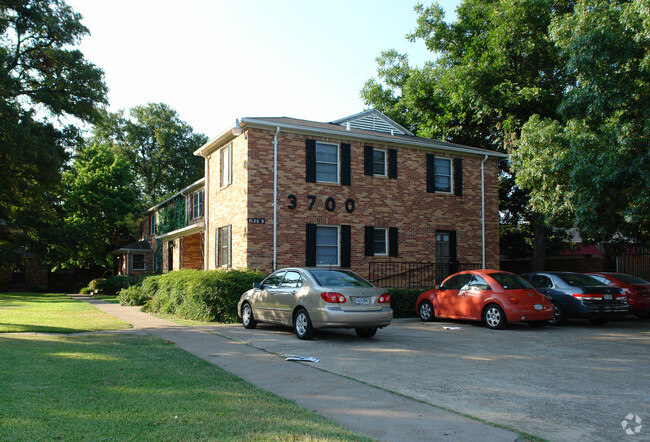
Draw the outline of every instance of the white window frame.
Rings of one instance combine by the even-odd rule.
[[[224,267],[228,268],[232,267],[232,225],[228,225],[217,228],[215,237],[216,241],[215,254],[216,267]],[[224,250],[226,255],[224,260]]]
[[[435,192],[440,193],[453,193],[453,166],[451,158],[439,157],[436,156],[434,160],[434,180]],[[439,161],[446,161],[449,165],[449,174],[445,175],[437,173],[436,164]],[[448,177],[449,181],[449,189],[442,190],[437,187],[436,179],[440,176]]]
[[[226,146],[220,149],[220,184],[221,188],[229,186],[232,182],[233,151],[233,143],[231,142]]]
[[[332,183],[340,183],[340,152],[339,145],[334,143],[329,143],[317,141],[315,149],[315,166],[316,180],[317,182]],[[329,164],[327,165],[335,164],[336,168],[336,181],[326,181],[318,179],[318,172],[319,164]],[[325,146],[334,147],[336,152],[336,163],[320,161],[318,159],[318,150],[319,146]]]
[[[373,230],[373,254],[376,256],[388,256],[388,228],[374,227]],[[378,231],[383,231],[384,241],[384,252],[382,253],[377,252],[377,248],[376,235]]]
[[[190,213],[190,219],[195,219],[204,216],[204,200],[205,202],[204,193],[204,189],[202,189],[190,195],[190,202],[191,206]]]
[[[387,160],[387,150],[385,149],[381,149],[373,148],[373,155],[372,159],[373,173],[374,176],[387,176],[387,171],[388,167]],[[383,154],[383,172],[379,172],[379,174],[375,169],[375,163],[374,158],[375,152],[379,152]]]
[[[137,254],[133,254],[131,257],[131,266],[132,270],[137,271],[145,271],[146,269],[146,258],[145,254],[141,254],[139,253]],[[142,267],[136,267],[135,264],[136,263],[135,258],[137,256],[142,256]]]
[[[155,211],[149,218],[149,235],[155,235],[157,230],[157,214]]]
[[[340,226],[336,225],[317,225],[316,228],[315,249],[316,261],[316,266],[323,267],[327,267],[331,266],[334,267],[338,267],[340,262]],[[319,264],[319,256],[318,229],[322,228],[332,228],[336,229],[336,262],[332,263],[328,262]],[[332,247],[332,245],[328,244],[321,244],[320,247]]]

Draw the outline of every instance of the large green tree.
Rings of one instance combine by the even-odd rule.
[[[0,176],[0,267],[10,267],[19,257],[17,252],[22,246],[29,252],[44,253],[42,236],[57,219],[56,209],[62,169],[78,139],[78,132],[74,126],[62,123],[68,116],[91,122],[97,115],[97,106],[106,103],[106,88],[101,70],[85,59],[82,53],[74,48],[88,31],[81,23],[81,16],[60,0],[15,0],[0,2],[0,163],[4,167]]]
[[[49,253],[62,267],[78,267],[85,268],[110,266],[112,262],[110,251],[113,247],[112,239],[118,229],[131,227],[134,221],[134,212],[138,206],[136,198],[135,182],[129,162],[123,153],[107,145],[91,144],[79,148],[75,154],[71,168],[64,173],[61,212],[62,222],[52,232],[53,239],[49,244]]]
[[[129,111],[128,116],[123,112],[106,114],[102,122],[95,127],[93,138],[95,141],[109,143],[118,148],[124,153],[131,163],[138,188],[141,192],[139,196],[142,204],[150,206],[159,202],[165,197],[170,195],[204,176],[204,164],[202,159],[192,153],[208,140],[207,136],[193,132],[193,128],[181,119],[175,110],[162,103],[150,103],[145,106],[136,106]]]
[[[621,236],[650,246],[650,5],[647,0],[620,1],[582,0],[576,5],[575,13],[557,20],[551,25],[551,37],[567,59],[565,70],[576,79],[563,97],[558,118],[541,115],[533,118],[523,128],[521,146],[513,156],[520,185],[532,189],[531,202],[534,208],[557,222],[569,223],[580,228],[583,238],[592,241],[608,241]]]
[[[407,37],[412,40],[421,39],[437,58],[421,67],[410,67],[406,55],[391,51],[385,51],[378,60],[378,78],[367,81],[361,93],[364,101],[422,136],[506,152],[515,151],[519,143],[522,127],[532,115],[538,114],[550,118],[557,118],[559,105],[565,92],[573,83],[572,75],[563,69],[567,58],[549,38],[549,25],[556,19],[572,12],[573,0],[464,0],[457,9],[457,20],[452,23],[445,22],[443,9],[435,2],[430,6],[417,5],[417,28]],[[544,261],[547,236],[550,232],[542,215],[527,210],[527,194],[514,186],[512,171],[507,171],[501,180],[502,205],[501,241],[510,250],[522,250],[525,246],[534,247],[534,267],[540,267]]]

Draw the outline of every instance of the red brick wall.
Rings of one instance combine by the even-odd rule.
[[[352,238],[352,268],[367,276],[369,261],[435,261],[435,230],[455,230],[457,234],[457,251],[459,262],[481,263],[481,163],[484,157],[459,154],[453,156],[463,159],[463,195],[426,193],[426,154],[432,151],[335,138],[309,137],[318,141],[351,144],[352,186],[326,183],[306,183],[305,176],[305,135],[280,132],[278,139],[278,230],[277,267],[305,265],[306,224],[350,225]],[[219,154],[216,150],[209,159],[209,218],[210,231],[208,268],[214,268],[214,228],[228,224],[233,224],[233,267],[259,268],[268,271],[272,268],[273,220],[273,131],[250,128],[247,141],[241,136],[235,139],[233,184],[225,189],[219,189]],[[498,194],[496,160],[485,161],[486,267],[498,268]],[[399,234],[399,257],[364,257],[364,226],[397,227]],[[366,144],[379,148],[396,148],[398,152],[398,179],[364,175],[363,150]],[[325,201],[330,196],[337,203],[334,211],[325,210]],[[356,209],[350,214],[345,208],[346,199],[354,199]],[[288,209],[290,193],[296,196],[296,209]],[[265,224],[248,224],[248,218],[265,219]],[[310,211],[308,195],[316,195],[316,201]],[[438,156],[452,157],[445,152],[434,152]]]

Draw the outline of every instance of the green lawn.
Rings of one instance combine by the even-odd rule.
[[[127,323],[109,316],[87,303],[77,301],[63,294],[23,293],[0,293],[0,333],[7,332],[72,333],[94,331],[100,331],[126,329],[132,327]]]
[[[0,337],[0,440],[209,440],[369,440],[291,402],[259,388],[161,339],[149,335],[113,334],[85,335],[34,335],[2,333]],[[87,318],[79,326],[76,316],[85,315],[87,304],[56,295],[0,294],[0,324],[8,321],[21,331],[38,331],[102,329]],[[44,316],[53,318],[45,330],[36,320]],[[98,312],[95,321],[103,323],[102,314]]]

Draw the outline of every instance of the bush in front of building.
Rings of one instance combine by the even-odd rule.
[[[388,292],[391,297],[391,304],[394,314],[394,318],[404,318],[417,316],[415,306],[415,302],[420,294],[428,289],[416,289],[398,288],[388,289]]]
[[[91,280],[87,287],[90,293],[98,293],[111,296],[117,295],[119,291],[130,286],[138,283],[142,280],[143,276],[135,275],[137,276],[125,275],[117,275],[107,278],[98,278]]]
[[[172,314],[186,319],[230,323],[238,321],[236,306],[239,299],[244,292],[252,287],[253,283],[262,281],[267,274],[257,270],[238,270],[233,269],[208,271],[190,270],[180,270],[161,275],[149,276],[139,283],[121,291],[118,298],[122,305],[143,305],[146,312]]]

